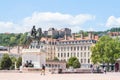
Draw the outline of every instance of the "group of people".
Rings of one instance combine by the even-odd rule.
[[[96,67],[92,65],[90,67],[91,69],[91,73],[97,72],[98,73],[102,72],[106,74],[106,70],[107,72],[106,67],[102,67],[104,68],[97,66]]]

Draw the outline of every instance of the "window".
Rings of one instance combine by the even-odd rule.
[[[64,57],[66,57],[66,53],[64,53]]]
[[[74,50],[76,50],[76,47],[74,47]]]
[[[90,47],[88,45],[88,50],[90,50]]]
[[[83,54],[81,51],[81,56],[82,58]]]
[[[79,51],[77,54],[77,57],[79,57]]]
[[[71,50],[72,52],[72,48],[71,46]]]
[[[63,57],[63,53],[61,53],[61,57]]]
[[[81,59],[81,63],[83,63],[83,59]]]
[[[60,56],[58,52],[58,58]]]
[[[67,57],[69,57],[69,53],[68,52]]]
[[[84,63],[86,63],[86,59],[84,59]]]
[[[86,52],[84,52],[84,57],[86,57]]]
[[[86,50],[86,46],[84,46],[84,50]]]
[[[82,45],[81,47],[81,52],[82,50]]]
[[[77,50],[79,50],[79,46],[77,46]]]
[[[36,48],[39,49],[40,47],[41,46],[37,45]]]
[[[90,59],[88,59],[88,63],[90,63]]]

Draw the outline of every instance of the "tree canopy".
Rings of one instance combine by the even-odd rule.
[[[18,69],[22,64],[22,57],[19,57],[17,60],[16,66],[17,66]]]
[[[97,43],[93,46],[92,46],[91,50],[92,52],[91,59],[94,64],[99,63],[107,63],[107,64],[111,63],[111,64],[115,63],[115,62],[119,57],[120,59],[120,42],[119,38],[114,39],[108,36],[105,36],[101,37]]]
[[[68,67],[72,66],[74,68],[80,68],[80,64],[79,60],[75,57],[71,57],[71,59],[70,57],[67,63]]]
[[[12,64],[12,62],[8,54],[4,54],[1,60],[0,67],[2,69],[10,69],[10,67]]]
[[[9,34],[3,33],[5,34],[1,33],[0,36],[0,45],[3,46],[13,46],[20,45],[24,45],[27,37],[27,33],[22,34],[22,33],[17,34],[13,33]]]

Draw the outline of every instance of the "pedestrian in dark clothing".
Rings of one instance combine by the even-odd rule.
[[[42,67],[41,76],[42,74],[45,75],[45,65],[42,64]]]

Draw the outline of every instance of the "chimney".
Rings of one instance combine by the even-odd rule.
[[[75,33],[72,34],[72,39],[75,40]]]
[[[80,33],[81,39],[85,38],[84,37],[83,32]]]
[[[95,35],[93,33],[92,35],[92,39],[95,39]]]
[[[64,38],[66,40],[67,40],[67,36],[65,31]]]
[[[92,39],[92,31],[89,31],[88,34],[88,38],[91,39]]]

